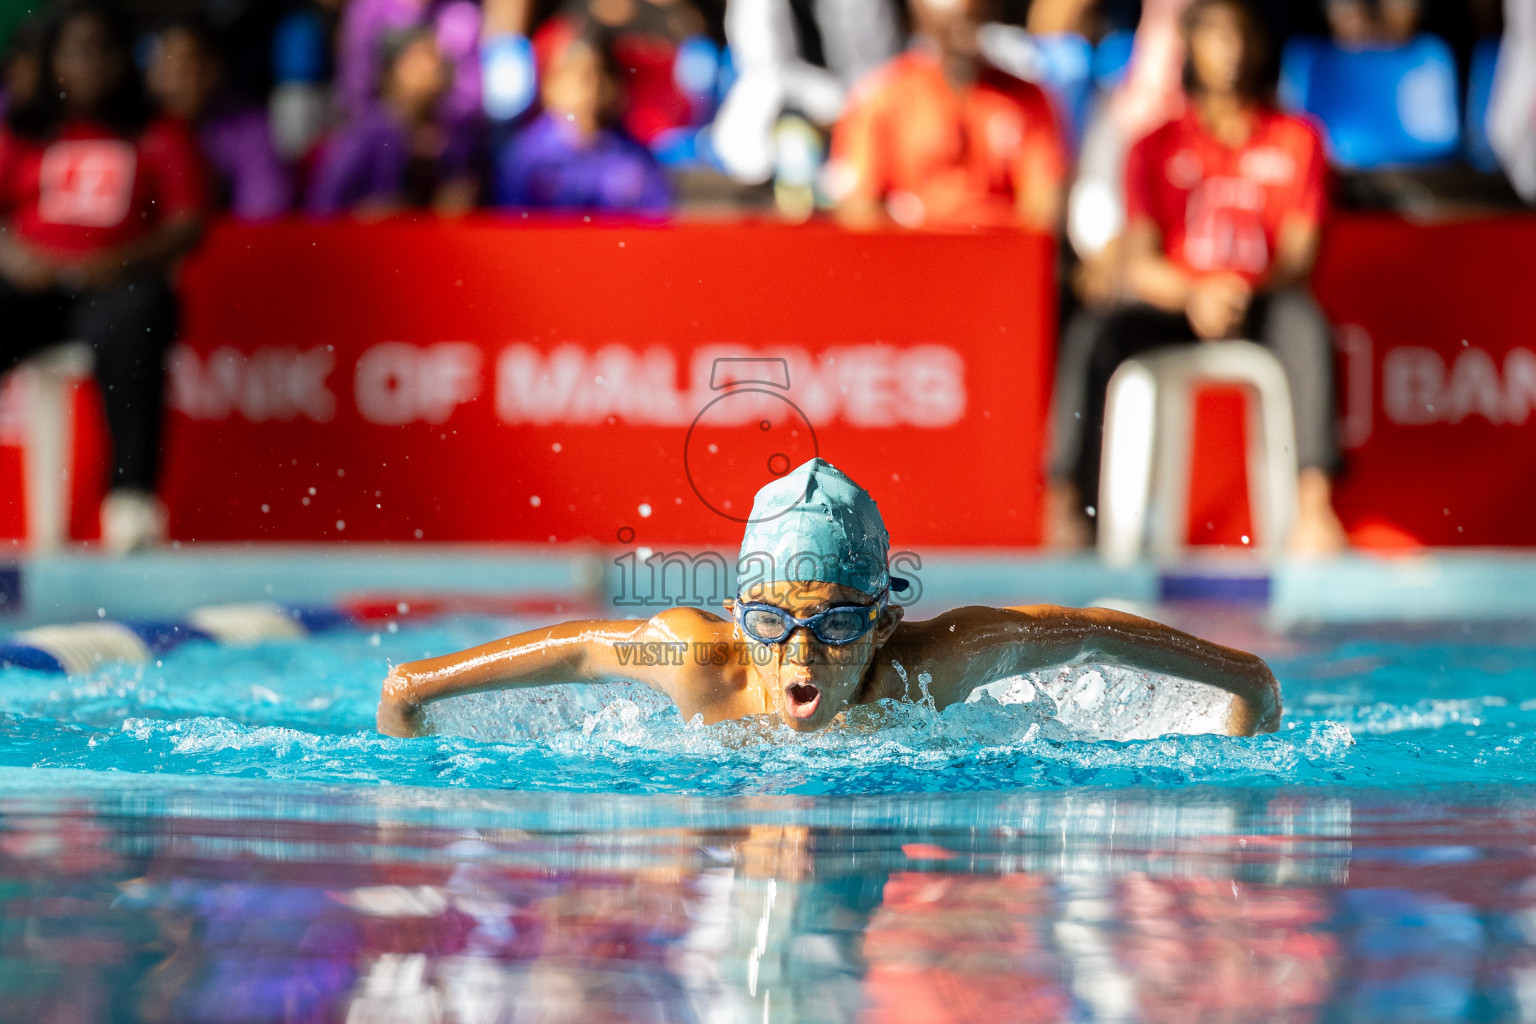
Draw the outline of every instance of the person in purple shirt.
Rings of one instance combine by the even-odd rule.
[[[664,213],[672,203],[671,187],[664,171],[648,151],[616,127],[623,89],[609,48],[601,37],[589,34],[571,37],[552,60],[541,87],[543,113],[509,140],[500,156],[495,176],[495,202],[499,207],[649,213]]]
[[[452,122],[477,116],[481,102],[481,69],[479,55],[482,16],[480,6],[472,0],[348,0],[343,8],[338,29],[335,90],[336,105],[344,118],[363,116],[372,105],[384,72],[383,45],[388,37],[404,30],[422,28],[432,32],[446,67],[448,83],[442,98],[442,113]]]
[[[260,107],[238,103],[225,91],[224,61],[208,28],[194,19],[184,19],[168,25],[156,35],[146,78],[149,90],[164,112],[189,124],[218,182],[219,200],[236,217],[247,221],[277,218],[289,210],[294,200],[293,176],[273,145],[267,114]]]
[[[443,215],[457,215],[472,209],[478,197],[477,163],[481,138],[474,121],[448,119],[440,113],[440,102],[449,84],[447,67],[432,31],[417,27],[386,36],[383,79],[378,99],[326,141],[311,181],[307,207],[311,214],[323,216],[349,211],[365,217],[383,216],[405,207],[430,208]]]

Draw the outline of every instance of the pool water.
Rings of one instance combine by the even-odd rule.
[[[574,687],[461,699],[432,712],[443,735],[399,741],[372,732],[375,701],[387,664],[473,644],[529,624],[483,617],[332,634],[240,651],[192,643],[150,667],[108,666],[87,678],[0,671],[0,1021],[871,1021],[1516,1021],[1536,1018],[1536,682],[1536,634],[1527,623],[1325,627],[1276,634],[1255,617],[1188,607],[1161,610],[1177,624],[1266,655],[1284,686],[1286,726],[1266,737],[1170,736],[1125,743],[1099,739],[1081,721],[1066,727],[1047,700],[895,709],[885,729],[850,727],[803,738],[753,722],[700,726],[638,687]],[[1083,691],[1117,693],[1132,676],[1080,669],[1034,680],[1069,704]]]
[[[538,791],[712,795],[911,793],[1049,786],[1338,785],[1417,788],[1427,784],[1536,782],[1536,632],[1523,623],[1399,627],[1335,627],[1288,635],[1272,635],[1251,619],[1173,609],[1170,617],[1213,638],[1267,655],[1283,686],[1286,722],[1277,734],[1245,739],[1196,734],[1126,743],[1099,742],[1090,731],[1054,728],[1044,704],[971,703],[936,713],[920,704],[893,708],[886,728],[838,728],[808,737],[757,723],[689,724],[664,698],[636,685],[569,686],[460,698],[435,706],[431,717],[442,735],[409,741],[380,736],[372,729],[379,689],[390,664],[455,650],[533,625],[509,619],[463,618],[427,625],[340,632],[245,650],[193,643],[148,666],[109,665],[90,677],[63,677],[12,669],[0,671],[0,765],[356,784],[501,788]],[[1074,676],[1091,685],[1098,677],[1080,668]]]

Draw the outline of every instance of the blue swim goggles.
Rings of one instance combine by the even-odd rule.
[[[857,641],[874,627],[887,603],[889,592],[884,589],[872,605],[842,605],[831,607],[806,618],[800,618],[774,605],[756,602],[736,602],[733,610],[734,618],[746,635],[761,643],[776,644],[785,642],[796,628],[805,627],[821,642],[836,646]]]

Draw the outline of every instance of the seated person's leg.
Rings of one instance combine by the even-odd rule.
[[[1331,503],[1331,482],[1341,463],[1338,438],[1331,329],[1324,314],[1309,293],[1298,289],[1273,293],[1256,302],[1254,314],[1257,339],[1275,354],[1285,369],[1291,392],[1297,437],[1299,517],[1289,543],[1293,551],[1312,554],[1334,552],[1347,546],[1347,538]]]
[[[1087,400],[1089,367],[1106,314],[1083,307],[1072,317],[1062,337],[1051,399],[1050,436],[1047,443],[1046,488],[1044,499],[1042,543],[1048,549],[1066,551],[1082,549],[1092,543],[1092,531],[1084,517],[1075,480],[1085,433],[1085,404]]]
[[[1195,335],[1184,316],[1139,303],[1120,307],[1104,314],[1087,314],[1082,326],[1074,322],[1063,345],[1063,372],[1075,374],[1075,379],[1058,380],[1055,424],[1072,423],[1077,430],[1061,432],[1055,440],[1047,491],[1045,535],[1048,543],[1056,538],[1091,540],[1094,525],[1085,510],[1097,504],[1105,398],[1110,378],[1123,361],[1154,348],[1183,341],[1192,341]]]
[[[53,290],[38,292],[20,290],[0,275],[0,375],[39,350],[70,339],[65,336],[65,301]]]
[[[167,281],[157,276],[144,276],[123,286],[75,298],[69,316],[71,333],[92,345],[113,445],[113,454],[108,497],[103,506],[103,541],[109,550],[124,551],[163,539],[165,517],[154,494],[158,478],[164,410],[164,357],[175,336],[177,313],[175,297]]]

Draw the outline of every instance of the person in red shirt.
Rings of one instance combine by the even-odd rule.
[[[1059,131],[1047,97],[1039,88],[985,64],[976,42],[983,0],[913,0],[912,9],[918,38],[912,49],[870,73],[854,89],[845,112],[834,129],[827,180],[840,220],[854,227],[868,227],[891,221],[906,227],[949,228],[1019,226],[1055,232],[1060,216],[1065,163]]]
[[[1067,332],[1059,365],[1047,504],[1047,541],[1061,548],[1085,544],[1092,533],[1085,507],[1097,502],[1105,390],[1117,365],[1140,352],[1177,342],[1249,338],[1272,350],[1286,369],[1294,404],[1301,504],[1290,547],[1300,553],[1323,553],[1344,547],[1345,536],[1331,505],[1331,477],[1338,465],[1330,328],[1307,289],[1326,208],[1326,162],[1321,136],[1307,121],[1281,113],[1273,104],[1267,41],[1256,13],[1242,0],[1195,0],[1184,17],[1186,112],[1136,143],[1126,166],[1127,227],[1121,244],[1121,293],[1127,301],[1106,314],[1086,312]]]
[[[80,339],[92,347],[113,443],[110,493],[103,507],[103,540],[110,549],[124,550],[152,542],[164,534],[164,513],[154,496],[159,460],[163,405],[163,358],[176,330],[176,301],[168,275],[173,263],[197,242],[208,198],[204,170],[195,142],[177,121],[151,119],[131,61],[131,34],[117,10],[100,0],[79,0],[56,9],[43,33],[42,89],[8,113],[0,141],[0,324],[0,372],[48,345]]]

